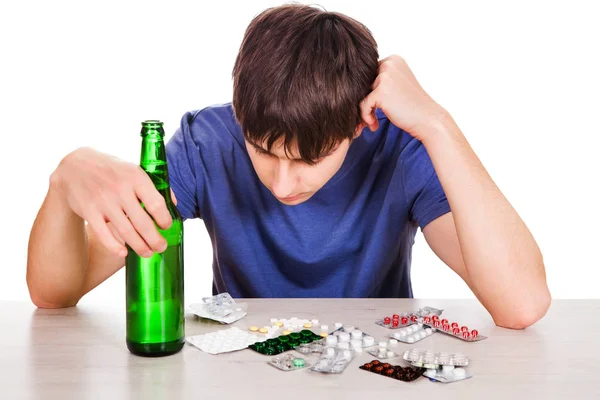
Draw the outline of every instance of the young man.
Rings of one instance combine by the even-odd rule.
[[[365,26],[345,16],[306,6],[288,5],[267,10],[255,18],[248,27],[233,71],[234,95],[232,104],[213,106],[184,116],[179,129],[167,145],[170,180],[179,211],[185,219],[202,218],[212,239],[214,254],[214,292],[229,291],[234,297],[412,297],[410,278],[411,249],[418,226],[435,253],[466,282],[500,327],[525,328],[545,315],[550,302],[542,256],[530,232],[486,172],[450,115],[425,93],[402,58],[396,55],[379,61],[376,43]],[[50,187],[31,232],[27,279],[32,301],[39,307],[69,307],[123,266],[127,242],[139,255],[148,256],[167,247],[153,223],[166,228],[171,222],[163,201],[144,172],[137,166],[85,148],[67,155],[51,176]],[[148,214],[138,205],[140,200],[146,205]]]

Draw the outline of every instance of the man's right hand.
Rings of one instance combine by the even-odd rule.
[[[80,148],[67,155],[60,163],[52,175],[50,181],[51,187],[59,193],[74,213],[86,221],[100,242],[115,255],[125,257],[127,253],[124,243],[128,244],[139,256],[150,257],[155,252],[161,252],[166,249],[167,243],[157,230],[154,221],[162,229],[166,229],[171,225],[172,220],[164,199],[156,189],[149,176],[139,166],[96,151],[90,148]],[[144,204],[145,209],[141,206],[140,201]]]

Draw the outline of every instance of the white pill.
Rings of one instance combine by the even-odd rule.
[[[457,378],[462,378],[466,377],[466,370],[463,368],[455,368],[453,372],[453,375]]]
[[[391,345],[395,345],[398,344],[398,340],[394,339],[390,339],[389,342]]]
[[[362,335],[362,331],[356,329],[351,332],[352,339],[361,339],[363,334]]]
[[[338,322],[337,321],[334,325],[336,329],[338,329],[342,327],[343,325],[342,323]]]
[[[427,335],[425,331],[421,331],[417,334],[419,334],[419,338],[421,338],[421,339],[426,337]]]
[[[425,331],[428,336],[432,334],[433,332],[434,331],[430,328],[426,328]]]
[[[351,358],[352,354],[350,351],[351,350],[344,350],[343,355],[344,358],[349,359]]]
[[[330,347],[326,349],[326,355],[332,357],[335,355],[335,349]]]
[[[382,349],[387,347],[387,342],[379,342],[379,347],[382,348]]]
[[[351,345],[353,349],[360,348],[362,348],[362,340],[358,339],[353,339],[355,340],[351,340],[350,345]]]
[[[358,348],[354,348],[353,350],[358,353],[361,353],[363,351],[362,347],[356,347]]]
[[[354,326],[349,325],[345,325],[344,328],[343,328],[345,332],[349,333],[353,331],[354,330]]]
[[[312,319],[311,322],[313,325],[317,325],[319,322],[319,320],[317,319]]]
[[[326,345],[331,346],[332,346],[336,345],[338,340],[337,341],[337,336],[333,335],[330,335],[326,337]]]
[[[341,332],[339,335],[339,340],[343,342],[349,342],[350,340],[350,334],[346,332]]]
[[[423,327],[423,323],[419,323],[417,324],[418,328],[422,328]]]
[[[408,337],[407,336],[406,341],[409,343],[413,343],[415,342],[415,338],[412,335]]]
[[[337,346],[340,349],[349,350],[350,348],[350,343],[348,342],[339,342]]]
[[[274,323],[278,321],[278,319],[276,318],[271,318],[270,321],[272,323]]]
[[[387,355],[387,358],[391,358],[395,357],[395,353],[392,351],[388,351],[386,355]]]
[[[365,347],[372,346],[374,345],[374,338],[370,336],[366,336],[363,338],[363,342]]]
[[[325,331],[325,332],[329,330],[329,329],[328,325],[321,325],[321,331]]]

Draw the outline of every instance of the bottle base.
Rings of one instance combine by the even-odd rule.
[[[160,357],[172,355],[179,352],[183,348],[185,340],[182,338],[174,341],[161,343],[138,343],[127,340],[127,347],[130,352],[135,355],[145,357]]]

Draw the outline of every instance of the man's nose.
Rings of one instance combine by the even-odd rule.
[[[282,161],[284,162],[279,162],[274,172],[273,187],[273,192],[276,197],[281,198],[285,198],[293,195],[294,179],[288,162]]]

